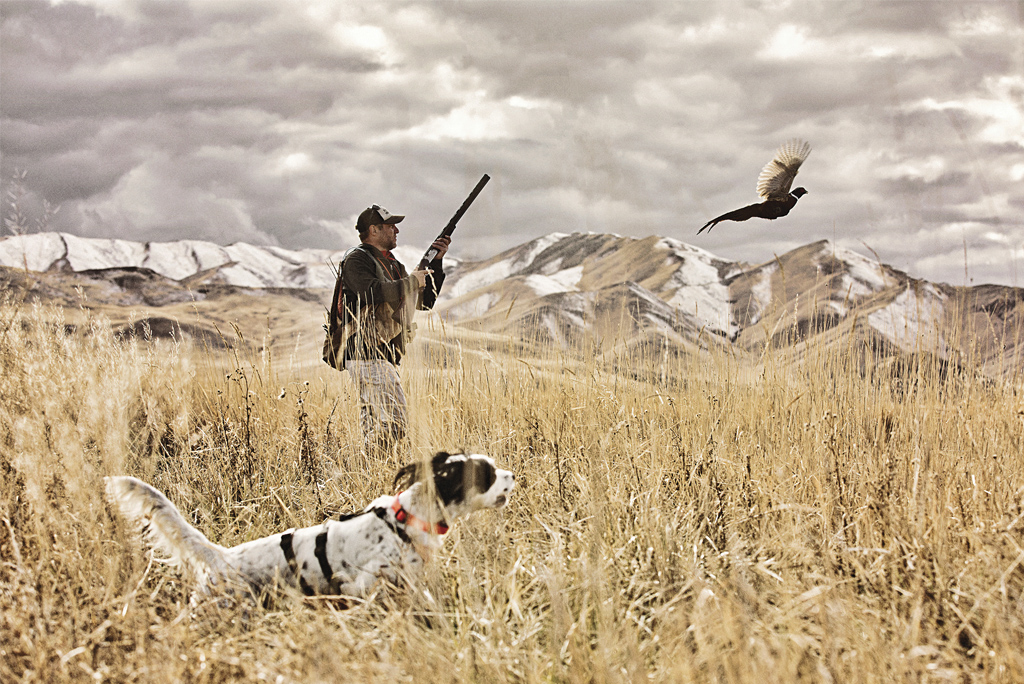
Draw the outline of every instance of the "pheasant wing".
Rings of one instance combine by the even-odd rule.
[[[758,178],[757,189],[758,195],[765,200],[784,200],[788,197],[791,187],[799,168],[809,155],[811,148],[808,142],[796,139],[787,142],[780,147],[772,160],[762,170]]]

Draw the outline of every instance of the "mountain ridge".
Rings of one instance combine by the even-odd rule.
[[[483,332],[524,335],[543,343],[570,345],[588,335],[612,344],[630,344],[653,337],[686,350],[723,345],[755,351],[769,345],[796,349],[811,339],[856,338],[872,345],[890,345],[907,353],[923,350],[943,358],[976,354],[980,363],[999,375],[1019,372],[1024,352],[1024,289],[995,285],[963,287],[925,281],[822,239],[758,264],[732,261],[670,237],[635,238],[606,233],[551,233],[477,262],[446,260],[448,278],[434,311],[456,324]],[[232,292],[281,292],[323,304],[334,284],[336,266],[345,250],[290,250],[237,243],[225,247],[202,241],[151,243],[83,238],[67,234],[41,233],[0,239],[0,265],[9,270],[74,275],[91,283],[90,297],[119,306],[158,306]],[[406,263],[415,263],[420,252],[412,247],[399,247],[396,255]]]
[[[925,281],[824,240],[799,247],[762,264],[735,263],[672,238],[634,238],[608,234],[550,234],[476,263],[465,263],[450,276],[436,308],[461,324],[494,333],[526,329],[546,340],[565,345],[571,338],[592,335],[627,344],[655,334],[667,343],[690,349],[727,343],[754,352],[769,346],[790,348],[800,352],[810,339],[860,341],[872,347],[889,346],[904,353],[928,352],[942,358],[974,356],[980,365],[998,376],[1020,372],[1024,353],[1024,289],[993,285],[961,287]]]

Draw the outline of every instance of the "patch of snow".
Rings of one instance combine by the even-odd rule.
[[[73,271],[96,270],[114,267],[132,267],[141,263],[145,250],[145,244],[117,239],[95,239],[83,238],[69,234],[61,234],[67,247],[67,261]]]
[[[778,269],[778,263],[772,263],[761,269],[761,277],[759,281],[750,287],[752,311],[750,321],[750,325],[752,325],[762,318],[762,314],[771,305],[772,289],[771,282],[772,276]]]
[[[861,281],[847,274],[843,274],[839,280],[839,289],[835,292],[842,299],[840,306],[846,309],[845,301],[855,303],[859,300],[874,294],[876,290],[873,290]]]
[[[446,299],[453,299],[479,288],[486,287],[509,277],[513,270],[511,260],[505,259],[484,267],[471,270],[463,275],[450,287],[442,289],[442,297]]]
[[[182,280],[199,272],[228,263],[231,259],[223,247],[206,242],[186,240],[181,242],[151,243],[140,265],[164,276],[176,280]]]
[[[830,302],[834,309],[842,316],[846,316],[850,309],[851,305],[855,305],[858,301],[874,293],[860,282],[849,277],[845,273],[838,279],[838,288],[832,294],[832,298]]]
[[[674,250],[678,256],[686,256],[684,262],[664,286],[663,291],[675,291],[665,302],[670,306],[696,318],[700,324],[730,334],[736,331],[732,320],[728,288],[720,279],[718,269],[710,260],[710,253],[694,248],[680,254],[680,250]],[[670,242],[666,239],[661,242]]]
[[[442,291],[441,299],[455,299],[476,289],[486,287],[517,274],[530,267],[538,255],[556,243],[570,236],[563,233],[552,233],[530,242],[524,253],[484,266],[470,270],[464,274],[450,287]],[[549,276],[536,276],[538,278],[553,278],[555,283],[546,283],[541,280],[531,281],[535,276],[529,276],[527,282],[539,294],[571,291],[579,279],[578,276],[570,288],[563,284],[573,276],[560,274],[575,269],[566,269]],[[560,258],[552,262],[555,269],[562,262]],[[549,270],[552,266],[546,266],[544,270]]]
[[[551,275],[543,275],[535,274],[525,277],[525,284],[531,288],[535,294],[542,296],[560,293],[577,291],[577,286],[582,276],[583,265],[563,270]]]
[[[144,243],[118,239],[84,238],[64,233],[39,233],[0,239],[0,265],[37,271],[47,271],[63,258],[73,271],[98,270],[113,268],[146,268],[172,280],[181,280],[212,268],[223,267],[221,274],[227,284],[250,288],[283,287],[314,288],[331,288],[334,284],[334,274],[327,260],[337,264],[344,252],[312,249],[295,251],[273,246],[264,247],[238,243],[225,247],[210,242],[189,240],[162,243],[158,242]]]
[[[468,301],[459,303],[446,309],[445,313],[456,319],[473,318],[482,316],[488,312],[500,299],[500,295],[496,293],[485,293]]]
[[[225,283],[237,287],[257,289],[267,287],[267,282],[249,269],[243,266],[236,264],[232,264],[221,269],[219,273]]]
[[[570,235],[563,233],[552,233],[535,240],[531,243],[528,251],[524,254],[515,259],[511,265],[512,272],[519,272],[530,266],[538,255],[553,245]]]
[[[717,261],[727,261],[707,251],[690,244],[671,238],[662,238],[653,246],[657,249],[666,249],[676,254],[681,257],[690,256],[696,256],[708,262]]]
[[[943,318],[945,297],[929,284],[921,288],[917,293],[909,286],[887,306],[868,315],[867,320],[869,325],[880,332],[905,350],[912,351],[920,345],[927,348],[934,344],[943,356],[946,351],[946,343],[940,332],[941,323]]]
[[[558,272],[564,259],[563,257],[559,257],[543,265],[541,271],[542,275],[552,275]]]
[[[235,264],[221,269],[220,273],[230,284],[242,287],[269,287],[273,283],[286,282],[286,269],[290,264],[266,249],[243,243],[236,243],[227,247],[227,252]]]
[[[889,285],[884,277],[884,267],[876,261],[869,259],[858,253],[826,243],[822,253],[826,255],[833,255],[847,266],[848,270],[840,281],[844,299],[848,292],[850,299],[854,300],[874,294],[884,289]]]
[[[474,290],[492,285],[520,272],[531,265],[536,256],[569,235],[560,233],[553,233],[533,241],[525,253],[495,262],[491,264],[470,270],[458,278],[456,282],[442,291],[440,299],[444,300],[457,298]]]
[[[0,240],[0,265],[10,268],[22,269],[26,268],[30,271],[42,272],[47,270],[57,261],[65,257],[66,247],[60,233],[49,232],[6,237]]]

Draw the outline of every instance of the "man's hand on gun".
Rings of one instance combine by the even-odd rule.
[[[421,269],[417,268],[410,273],[410,275],[413,279],[417,289],[423,289],[425,286],[427,276],[433,272],[432,269]]]
[[[427,286],[427,275],[435,271],[431,268],[416,268],[411,274],[416,282],[416,287],[421,290]],[[447,253],[447,248],[452,245],[452,239],[446,236],[440,236],[430,248],[437,250],[437,256],[433,257],[438,260]]]
[[[436,249],[438,254],[433,258],[440,259],[445,255],[450,245],[451,239],[447,236],[440,236],[432,243],[431,248]],[[414,279],[419,290],[425,288],[427,275],[433,273],[432,269],[422,269],[418,268],[409,273]]]
[[[440,259],[445,255],[449,248],[452,239],[448,236],[440,236],[432,243],[431,248],[438,250],[435,259]]]

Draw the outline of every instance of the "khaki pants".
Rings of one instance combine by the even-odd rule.
[[[374,454],[379,450],[385,454],[405,438],[407,430],[407,402],[396,367],[386,360],[348,360],[345,365],[352,377],[359,395],[360,407],[360,422],[367,454]]]

